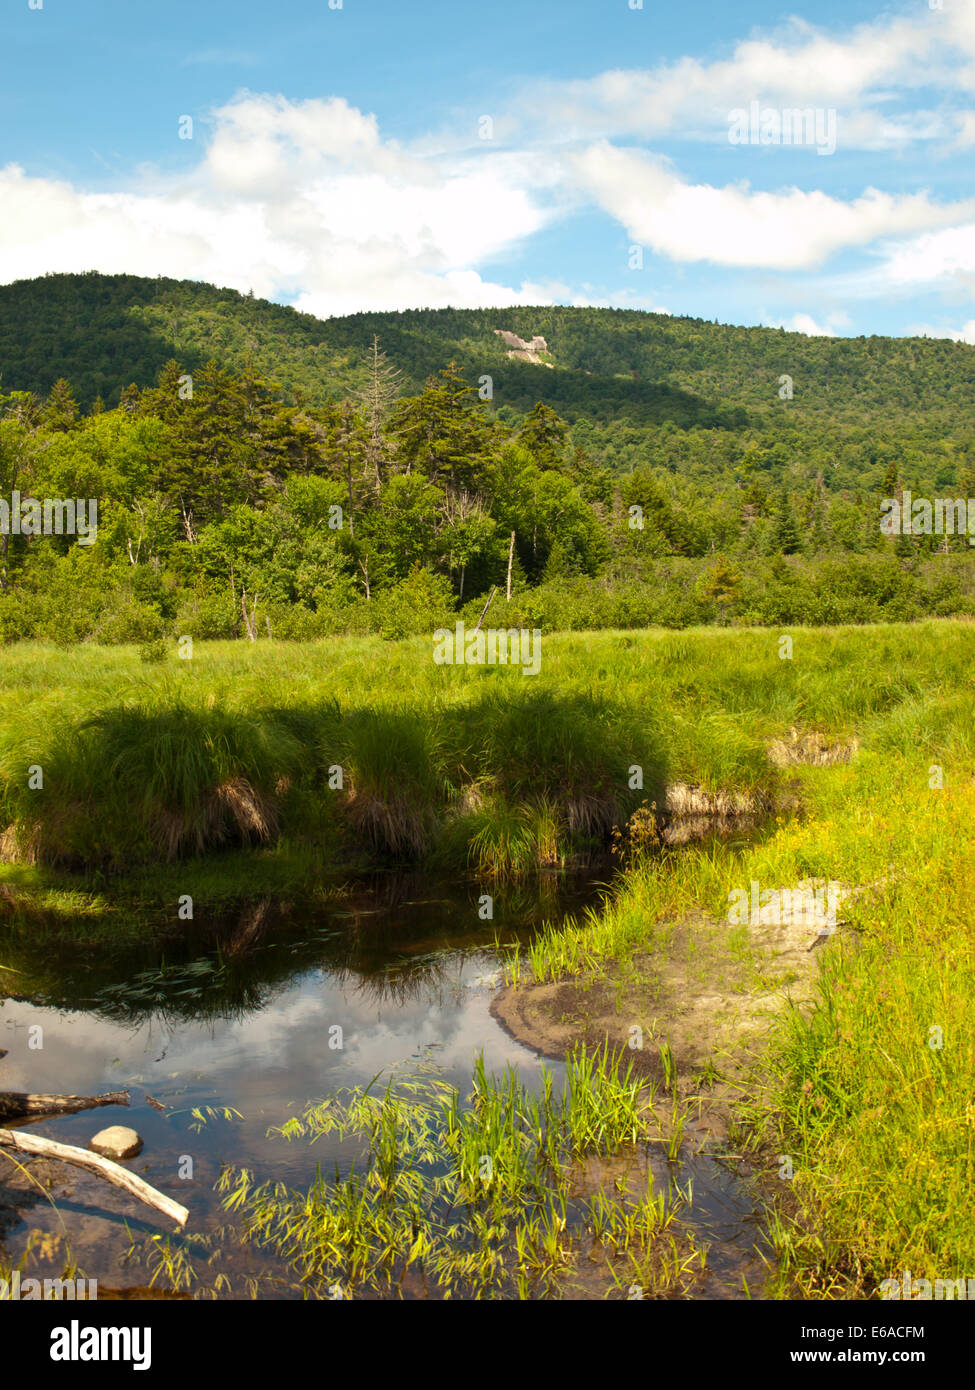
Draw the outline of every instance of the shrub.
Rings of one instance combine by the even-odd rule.
[[[455,618],[453,592],[447,579],[421,567],[415,567],[406,578],[391,588],[379,592],[372,600],[370,614],[372,629],[387,639],[396,639],[412,635],[431,634],[440,627],[451,626]]]
[[[239,619],[230,595],[225,593],[211,593],[188,596],[180,606],[177,613],[176,626],[179,635],[186,635],[201,640],[215,640],[231,638],[237,635]]]

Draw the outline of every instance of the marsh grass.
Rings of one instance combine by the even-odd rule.
[[[154,807],[179,817],[178,853],[193,853],[215,789],[236,777],[274,804],[267,846],[310,838],[332,855],[380,843],[384,822],[406,856],[437,848],[488,875],[522,872],[543,854],[562,858],[657,797],[658,783],[776,798],[784,789],[799,799],[802,814],[776,817],[754,841],[637,854],[603,909],[541,933],[511,963],[521,978],[553,979],[614,969],[674,949],[678,924],[691,918],[725,922],[730,891],[756,880],[768,888],[831,879],[865,890],[850,903],[847,928],[822,951],[822,977],[811,1005],[785,1016],[767,1057],[766,1083],[753,1119],[758,1155],[792,1154],[796,1171],[778,1235],[786,1291],[833,1297],[841,1286],[868,1292],[906,1266],[919,1277],[968,1276],[975,1268],[970,1196],[975,1187],[973,888],[975,799],[975,630],[968,622],[793,631],[794,659],[780,660],[776,631],[552,635],[533,693],[518,672],[496,671],[488,695],[479,669],[433,667],[428,643],[342,639],[326,644],[200,644],[193,663],[146,667],[132,649],[6,647],[0,669],[0,831],[12,826],[21,854],[70,855],[81,866],[153,861],[169,852]],[[401,1280],[409,1271],[382,1258],[384,1233],[422,1241],[406,1264],[418,1268],[428,1237],[437,1253],[422,1265],[456,1289],[471,1277],[485,1289],[527,1289],[571,1247],[559,1205],[532,1205],[522,1268],[494,1227],[489,1191],[478,1196],[476,1240],[466,1246],[403,1168],[382,1203],[369,1167],[338,1198],[335,1184],[321,1181],[304,1226],[303,1196],[272,1191],[261,1198],[265,1233],[304,1260],[320,1219],[328,1240],[303,1268],[310,1280],[349,1259],[348,1222],[365,1222],[364,1275]],[[377,710],[423,730],[403,747],[403,784],[427,801],[431,817],[397,804],[396,759],[366,727]],[[327,790],[327,767],[346,758],[373,809],[356,827],[341,796]],[[149,731],[177,727],[186,710],[191,748],[183,773],[177,738],[156,755]],[[256,834],[225,805],[216,822],[229,842]],[[767,750],[784,741],[817,754],[776,768]],[[728,952],[749,962],[747,931],[726,929]],[[43,763],[49,795],[27,790],[24,772]],[[850,761],[822,761],[822,750],[857,741]],[[441,1158],[459,1196],[457,1165],[438,1140],[430,1154]],[[644,788],[630,791],[628,771],[644,766]]]
[[[346,813],[354,831],[377,850],[396,856],[420,858],[430,849],[438,831],[438,808],[444,803],[447,786],[440,728],[435,720],[425,721],[405,713],[367,710],[354,712],[343,730],[350,784],[345,804]]]
[[[628,1151],[645,1135],[647,1098],[640,1082],[605,1049],[594,1055],[579,1048],[568,1060],[561,1090],[545,1071],[537,1095],[526,1090],[512,1067],[499,1077],[488,1076],[479,1057],[466,1104],[457,1089],[431,1074],[392,1079],[383,1090],[357,1089],[310,1107],[270,1133],[313,1142],[327,1134],[360,1142],[363,1164],[329,1180],[320,1171],[308,1192],[291,1191],[283,1184],[257,1184],[249,1170],[226,1171],[219,1183],[227,1210],[242,1215],[249,1240],[284,1257],[312,1292],[337,1285],[345,1293],[478,1298],[552,1296],[575,1269],[584,1244],[600,1252],[607,1288],[612,1281],[608,1266],[625,1255],[638,1254],[646,1265],[649,1248],[675,1224],[679,1207],[648,1189],[637,1198],[599,1188],[587,1197],[576,1193],[579,1158]]]
[[[688,721],[674,709],[667,680],[675,674],[634,644],[618,669],[597,664],[617,643],[596,638],[591,659],[568,638],[552,639],[551,669],[528,689],[518,672],[499,671],[487,690],[478,669],[435,667],[426,643],[343,639],[327,644],[255,644],[199,643],[193,661],[147,667],[133,650],[5,648],[0,681],[0,828],[7,860],[110,874],[216,852],[306,840],[337,858],[363,852],[409,863],[437,853],[459,866],[471,862],[481,874],[508,877],[554,866],[604,845],[643,800],[660,799],[668,778],[774,783],[774,769],[760,757],[760,733],[719,708]],[[43,769],[43,787],[30,787],[29,768]],[[334,787],[334,768],[342,767],[341,788]]]
[[[56,728],[46,748],[32,747],[26,756],[7,748],[3,766],[4,788],[26,858],[42,863],[75,865],[106,860],[116,864],[150,855],[164,860],[230,843],[267,842],[277,835],[279,802],[304,762],[301,741],[273,715],[244,716],[217,709],[194,710],[180,703],[160,710],[144,704],[121,706],[91,715],[73,728]],[[43,786],[30,787],[29,760],[42,769]]]
[[[775,685],[758,680],[748,635],[737,638],[740,680],[724,679],[724,699],[749,730],[808,748],[787,770],[804,809],[799,817],[778,816],[753,840],[694,846],[631,860],[605,906],[558,931],[545,928],[513,965],[520,979],[559,980],[581,975],[614,979],[635,959],[671,958],[681,923],[703,919],[722,925],[720,943],[760,994],[774,983],[743,929],[726,925],[729,893],[756,880],[765,888],[834,879],[857,890],[843,908],[844,928],[817,952],[820,971],[808,1002],[784,1008],[770,1041],[736,1140],[747,1143],[776,1180],[779,1154],[791,1155],[796,1176],[770,1185],[783,1194],[769,1221],[777,1262],[772,1294],[824,1298],[874,1295],[881,1281],[909,1268],[914,1278],[967,1278],[975,1264],[969,1194],[975,1189],[975,1037],[970,1026],[975,1000],[975,854],[969,829],[975,817],[975,685],[972,678],[975,635],[968,624],[933,624],[911,631],[893,629],[824,636],[801,663],[786,663]],[[703,663],[705,643],[684,639],[696,658],[679,683],[686,698],[706,699],[717,673]],[[697,931],[681,945],[688,966],[710,971],[707,934]],[[735,758],[748,768],[741,743]]]

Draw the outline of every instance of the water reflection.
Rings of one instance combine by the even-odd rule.
[[[434,1062],[445,1080],[468,1093],[474,1056],[482,1051],[489,1072],[515,1063],[526,1086],[535,1085],[543,1063],[498,1026],[489,1009],[505,946],[527,941],[546,921],[558,923],[598,905],[610,871],[595,876],[543,878],[529,886],[497,887],[490,921],[481,916],[483,885],[391,874],[333,889],[317,902],[258,899],[172,927],[156,942],[96,948],[62,930],[54,947],[49,935],[10,934],[2,959],[16,971],[17,992],[0,1003],[0,1073],[3,1089],[87,1093],[129,1087],[130,1108],[59,1117],[34,1126],[35,1132],[82,1146],[107,1122],[136,1127],[146,1143],[134,1171],[191,1208],[191,1231],[212,1235],[227,1220],[212,1186],[227,1162],[296,1186],[308,1186],[318,1165],[346,1173],[359,1156],[355,1143],[330,1139],[315,1146],[267,1138],[267,1132],[313,1100],[371,1082],[379,1072]],[[158,1230],[147,1211],[80,1170],[51,1169],[60,1216],[0,1163],[0,1222],[14,1220],[5,1248],[16,1259],[33,1229],[55,1234],[68,1227],[73,1257],[87,1275],[115,1288],[146,1283],[146,1269],[121,1266],[132,1233]],[[251,1269],[253,1255],[237,1250],[234,1274]],[[558,1082],[563,1069],[547,1061]]]

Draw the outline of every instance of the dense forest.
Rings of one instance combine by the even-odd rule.
[[[142,643],[150,653],[168,636],[310,637],[340,632],[422,633],[460,613],[478,615],[494,586],[501,590],[491,617],[550,629],[699,623],[825,623],[975,613],[972,553],[964,536],[884,536],[879,502],[908,488],[917,496],[975,497],[975,348],[940,340],[819,338],[620,310],[553,308],[365,314],[325,321],[207,284],[91,274],[50,276],[0,288],[0,497],[96,499],[98,543],[84,547],[72,536],[4,535],[0,540],[0,638]],[[497,329],[546,338],[545,366],[510,360]],[[510,560],[513,597],[504,602]]]

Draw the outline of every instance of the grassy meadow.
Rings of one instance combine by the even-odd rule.
[[[539,677],[499,668],[435,666],[429,640],[336,639],[325,643],[198,643],[192,660],[142,661],[136,648],[8,646],[0,663],[0,889],[5,899],[103,918],[121,893],[229,892],[253,881],[363,861],[432,863],[489,879],[558,866],[621,833],[626,867],[604,909],[566,927],[542,932],[514,972],[536,981],[613,975],[650,951],[666,954],[675,925],[695,913],[726,921],[731,890],[829,879],[855,889],[843,907],[843,925],[822,950],[812,998],[782,1011],[741,1109],[735,1136],[772,1175],[784,1154],[793,1173],[774,1202],[775,1289],[781,1296],[864,1297],[904,1269],[930,1279],[975,1276],[975,1238],[968,1212],[975,1179],[973,886],[975,795],[975,626],[942,620],[905,625],[791,631],[791,656],[774,630],[568,634],[545,637]],[[769,814],[761,835],[644,854],[624,833],[676,786],[737,795]],[[301,1205],[238,1188],[239,1202],[262,1205],[271,1239],[301,1246]],[[819,765],[772,754],[812,736],[853,756]],[[377,1245],[404,1215],[359,1194]],[[438,1247],[448,1279],[456,1256],[446,1237]],[[332,1199],[318,1194],[325,1226],[337,1220]],[[372,1121],[354,1097],[356,1121]]]

